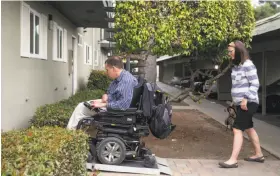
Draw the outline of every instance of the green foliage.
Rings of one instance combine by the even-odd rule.
[[[100,99],[105,92],[102,90],[96,89],[94,90],[85,90],[77,92],[76,94],[72,96],[67,100],[67,104],[71,105],[72,107],[76,107],[76,106],[78,103],[90,100],[96,99]]]
[[[88,79],[88,81],[87,88],[91,90],[100,89],[106,91],[109,86],[109,84],[110,84],[112,80],[106,75],[105,71],[93,70],[92,71]]]
[[[86,169],[85,167],[88,149],[88,144],[87,142],[88,136],[84,133],[80,131],[74,131],[56,127],[46,127],[42,128],[35,128],[19,131],[12,131],[0,134],[2,138],[1,145],[2,143],[1,172],[1,176],[9,176],[7,175],[16,176],[40,176],[38,175],[47,176],[58,176],[67,175],[69,176],[86,175]]]
[[[244,42],[248,45],[251,39],[252,31],[254,27],[254,14],[250,1],[232,1],[228,0],[218,1],[180,1],[176,0],[172,1],[140,1],[118,1],[116,7],[116,15],[115,20],[116,28],[121,30],[114,35],[119,52],[132,53],[138,53],[144,50],[150,51],[155,55],[166,55],[183,54],[190,55],[196,52],[200,55],[204,55],[211,59],[216,57],[221,54],[227,46],[228,43],[234,40],[240,40]]]
[[[268,1],[270,2],[265,2],[263,5],[259,6],[254,9],[255,17],[255,18],[257,21],[262,19],[273,15],[279,12],[280,12],[280,2],[274,2]]]
[[[51,126],[55,126],[66,127],[70,117],[74,109],[73,107],[65,103],[63,103],[57,102],[59,103],[49,104],[45,105],[38,108],[37,109],[33,118],[31,121],[31,125],[36,127]]]
[[[36,127],[49,126],[53,126],[66,127],[71,116],[71,115],[78,103],[94,99],[99,99],[104,93],[104,91],[100,90],[86,90],[78,92],[77,93],[69,98],[69,99],[58,102],[53,104],[49,104],[42,106],[38,108],[37,109],[33,118],[31,121],[31,125]]]

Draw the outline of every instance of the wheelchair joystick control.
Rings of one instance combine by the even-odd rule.
[[[93,108],[89,102],[85,102],[83,103],[85,107],[86,106],[89,110],[98,112],[99,110],[99,108]]]

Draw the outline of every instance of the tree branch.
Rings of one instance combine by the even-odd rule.
[[[173,98],[169,101],[174,102],[180,102],[189,96],[190,96],[193,101],[196,102],[197,102],[204,98],[208,97],[212,90],[215,85],[212,83],[215,83],[217,79],[218,79],[222,76],[231,68],[232,64],[230,62],[227,67],[220,73],[216,76],[212,78],[209,80],[208,81],[211,86],[205,93],[200,93],[199,97],[193,94],[194,87],[193,87],[186,89],[176,97]],[[191,77],[192,81],[199,72],[200,74],[200,70],[196,70],[194,73],[191,69],[192,76]]]
[[[193,101],[197,102],[204,98],[208,97],[212,90],[215,85],[214,84],[218,78],[219,79],[222,76],[231,68],[232,64],[230,62],[227,67],[220,73],[216,76],[212,78],[209,80],[208,81],[211,86],[206,92],[201,94],[198,96],[192,96]]]

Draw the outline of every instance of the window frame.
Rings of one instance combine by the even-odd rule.
[[[78,32],[78,36],[77,40],[78,46],[82,47],[83,45],[83,35],[79,33]]]
[[[64,48],[64,31],[62,27],[57,25],[57,30],[56,28],[57,36],[57,42],[56,40],[57,45],[55,46],[57,46],[56,55],[57,56],[56,59],[58,61],[64,61],[64,52],[63,54]],[[60,45],[61,43],[61,49],[60,47],[59,43]],[[61,36],[60,34],[61,31]],[[61,38],[61,42],[60,40]],[[60,56],[62,57],[59,57]]]
[[[47,20],[47,16],[44,14],[39,12],[30,6],[30,5],[23,1],[21,1],[20,4],[20,57],[23,58],[38,59],[42,60],[46,60],[48,59],[48,55],[47,53],[48,49],[47,44],[48,46],[48,33]],[[37,28],[38,30],[38,36],[37,45],[36,44],[36,30]],[[31,29],[31,27],[31,14],[33,14],[33,24]],[[36,29],[36,26],[36,20],[38,16],[38,25]],[[35,52],[37,46],[38,46],[38,54],[36,54],[36,50]],[[32,46],[32,54],[31,51],[31,44]],[[31,39],[32,36],[32,41]]]
[[[84,44],[84,64],[87,65],[92,65],[92,55],[91,57],[92,53],[92,51],[91,53],[92,48],[89,44],[85,43]]]
[[[68,62],[68,51],[67,36],[68,38],[67,30],[55,22],[52,24],[54,25],[53,28],[52,33],[53,31],[53,39],[52,54],[52,58],[54,61],[61,62]],[[61,42],[60,40],[61,38]],[[67,49],[67,53],[66,51]]]
[[[40,53],[40,47],[43,47],[41,46],[40,45],[40,38],[42,34],[40,30],[40,25],[42,25],[41,22],[42,22],[41,18],[41,14],[36,11],[30,7],[29,6],[29,18],[31,14],[32,12],[33,14],[33,32],[32,30],[33,37],[33,41],[31,41],[31,34],[30,37],[29,50],[29,54],[31,58],[35,58],[42,59],[42,55],[41,54],[43,53]],[[38,27],[39,32],[38,47],[38,54],[35,53],[36,41],[35,37],[36,33],[35,31],[36,25],[35,21],[36,17],[36,15],[39,19],[39,23]],[[33,52],[32,54],[30,50],[31,48],[31,42],[33,42]],[[31,22],[30,17],[29,19],[30,24]],[[31,33],[31,27],[29,32]]]

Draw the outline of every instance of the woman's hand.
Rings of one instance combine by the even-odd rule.
[[[247,99],[244,98],[241,103],[240,105],[242,110],[246,110],[247,111],[248,110],[247,105]]]

